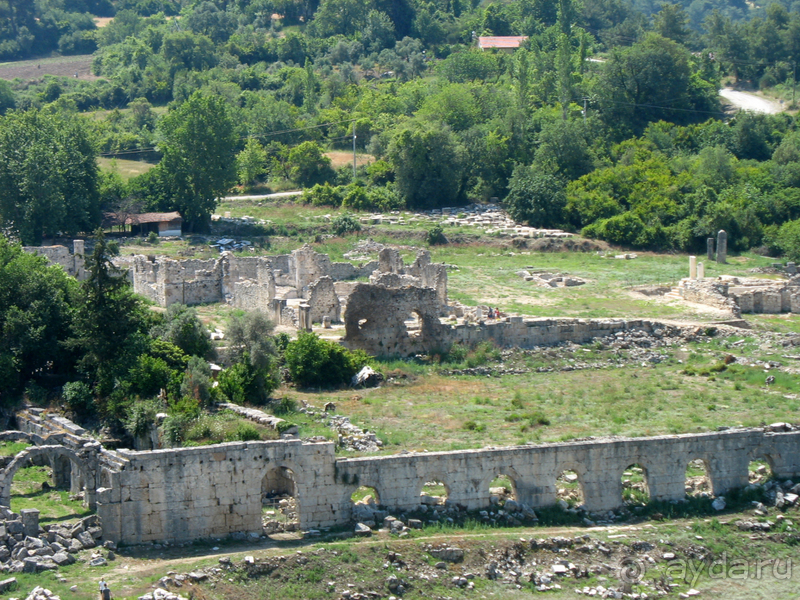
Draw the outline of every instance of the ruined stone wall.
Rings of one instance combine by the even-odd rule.
[[[455,342],[471,346],[488,340],[498,346],[527,348],[557,344],[563,342],[583,343],[622,331],[639,330],[651,333],[659,329],[668,330],[671,326],[658,321],[635,319],[524,318],[519,316],[509,317],[502,321],[471,323],[453,325],[441,323],[438,316],[439,300],[435,289],[412,287],[395,288],[358,283],[348,297],[344,314],[345,334],[341,343],[350,349],[360,349],[377,356],[410,356],[420,353],[447,351]],[[381,281],[404,277],[393,273],[384,273],[377,278]]]
[[[291,253],[291,271],[294,276],[293,286],[298,290],[298,294],[302,297],[307,297],[307,289],[308,285],[323,276],[328,275],[331,270],[331,263],[330,259],[327,255],[315,252],[312,247],[306,244],[302,248],[295,250]]]
[[[336,292],[333,279],[329,276],[323,276],[308,286],[309,291],[308,302],[310,309],[309,317],[312,323],[321,323],[325,316],[329,317],[332,322],[341,322],[341,307],[339,299]]]
[[[343,281],[369,277],[378,267],[378,261],[369,261],[371,262],[357,266],[347,262],[337,262],[331,263],[329,274],[334,281]]]
[[[350,349],[360,349],[377,356],[407,355],[445,348],[451,343],[448,327],[439,322],[440,305],[435,289],[410,286],[394,288],[365,284],[357,284],[348,298],[345,316],[345,336],[341,342]],[[410,331],[406,323],[411,317],[417,321],[417,328]]]
[[[683,299],[700,303],[729,311],[737,318],[744,314],[757,314],[800,313],[800,287],[793,282],[774,281],[752,278],[723,277],[719,279],[683,279],[677,289]]]
[[[220,302],[230,299],[233,305],[251,310],[268,310],[269,303],[275,295],[275,284],[270,260],[263,257],[240,257],[224,252],[220,258],[208,260],[174,260],[162,257],[134,256],[133,281],[134,291],[165,307],[175,303],[180,303],[189,305]]]
[[[37,254],[46,258],[51,265],[59,265],[70,275],[81,281],[85,280],[86,276],[85,270],[84,245],[84,240],[74,240],[72,253],[67,247],[61,245],[51,246],[27,246],[23,247],[24,251],[30,253]]]
[[[710,433],[626,439],[621,438],[474,450],[336,459],[333,443],[304,443],[298,440],[231,443],[204,447],[144,452],[118,451],[118,465],[108,473],[106,486],[97,490],[97,507],[107,539],[127,543],[154,541],[186,541],[199,538],[221,537],[234,533],[261,533],[261,483],[280,469],[291,469],[301,529],[346,524],[351,518],[351,494],[360,486],[374,486],[382,504],[396,510],[412,510],[420,506],[420,492],[427,481],[444,482],[449,500],[473,510],[490,506],[489,485],[500,474],[510,477],[518,500],[534,509],[556,503],[556,478],[565,470],[576,471],[588,511],[598,512],[622,506],[622,474],[631,465],[640,464],[652,500],[683,500],[687,463],[698,458],[706,463],[714,495],[747,485],[749,461],[765,458],[778,479],[800,477],[800,432],[773,433],[754,429]]]
[[[126,543],[141,543],[149,541],[182,541],[225,536],[237,532],[261,534],[262,480],[277,469],[291,469],[294,477],[300,523],[302,527],[329,525],[348,521],[328,499],[331,488],[335,488],[334,444],[307,444],[294,440],[290,441],[231,443],[205,447],[142,452],[120,451],[116,453],[126,462],[110,476],[111,487],[98,489],[98,513],[103,521],[105,538]]]

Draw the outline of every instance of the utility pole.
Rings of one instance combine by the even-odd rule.
[[[356,132],[356,122],[354,119],[353,124],[353,177],[354,181],[356,177],[356,137],[357,139]]]
[[[583,101],[583,119],[584,125],[586,125],[587,117],[587,104],[588,98],[584,96]]]

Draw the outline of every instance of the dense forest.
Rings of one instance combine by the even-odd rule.
[[[91,231],[99,222],[101,211],[121,207],[182,211],[190,230],[204,230],[219,196],[235,186],[284,181],[307,189],[304,201],[359,210],[420,209],[500,198],[514,217],[536,226],[565,228],[614,243],[640,248],[695,250],[718,228],[729,230],[732,248],[796,253],[800,212],[800,137],[792,115],[723,114],[717,92],[723,81],[734,81],[786,95],[793,92],[800,37],[800,3],[772,3],[766,6],[696,0],[677,4],[619,0],[519,0],[507,3],[466,0],[243,0],[190,2],[171,0],[1,0],[0,56],[10,59],[55,50],[61,53],[93,52],[94,81],[49,77],[33,82],[0,83],[0,187],[0,213],[5,227],[30,244],[57,232]],[[158,165],[126,183],[114,172],[99,172],[93,159],[97,154],[154,157]],[[354,133],[359,151],[375,155],[376,161],[356,172],[332,169],[324,151],[352,146]],[[478,50],[477,37],[485,35],[522,35],[528,38],[512,53]],[[98,29],[95,16],[114,16]]]

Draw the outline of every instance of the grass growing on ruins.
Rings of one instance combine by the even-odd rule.
[[[568,371],[535,372],[497,377],[437,375],[438,366],[413,365],[402,378],[404,361],[389,362],[385,371],[394,375],[393,381],[380,388],[352,392],[332,391],[317,393],[295,392],[297,398],[319,408],[327,401],[335,402],[339,413],[350,416],[355,424],[377,432],[388,453],[400,450],[447,450],[497,445],[566,440],[589,436],[609,435],[640,436],[717,430],[718,426],[756,426],[777,421],[798,421],[800,401],[793,396],[800,388],[794,376],[776,371],[774,383],[766,385],[764,368],[733,365],[717,371],[726,352],[725,342],[694,343],[670,349],[661,364],[629,364],[618,367]],[[585,346],[575,359],[604,365],[617,354]],[[548,359],[527,356],[531,367],[569,366],[569,359]]]
[[[23,508],[34,508],[40,510],[40,522],[44,523],[85,516],[91,513],[89,509],[83,506],[81,500],[70,500],[69,491],[52,489],[50,485],[52,484],[51,471],[49,467],[41,466],[30,466],[19,469],[15,474],[12,485],[11,506],[12,511],[17,512]]]
[[[21,451],[31,446],[30,442],[22,441],[5,441],[0,443],[0,456],[14,456]]]

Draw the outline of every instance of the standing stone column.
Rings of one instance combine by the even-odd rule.
[[[705,275],[704,274],[704,264],[701,262],[697,264],[697,278],[699,279],[703,279]]]
[[[36,509],[21,509],[20,514],[24,530],[24,535],[31,537],[38,537],[39,533],[39,517],[40,511]]]
[[[707,240],[707,260],[710,262],[714,260],[714,238],[710,236]]]
[[[719,230],[717,238],[717,260],[718,264],[726,264],[727,252],[727,233],[723,230]]]
[[[696,256],[689,256],[689,267],[690,273],[689,275],[690,279],[697,279],[697,260]]]

